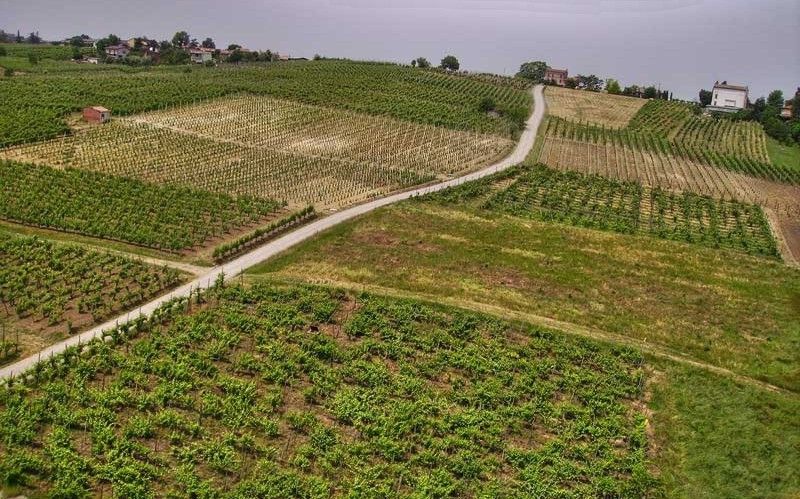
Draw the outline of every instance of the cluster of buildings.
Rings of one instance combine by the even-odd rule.
[[[134,54],[149,59],[158,64],[161,54],[161,45],[158,41],[143,37],[135,37],[125,40],[121,40],[118,44],[106,46],[104,52],[106,60],[121,61]],[[181,48],[189,55],[189,59],[192,63],[203,64],[212,61],[215,57],[226,59],[232,54],[234,50],[210,48],[192,45]],[[79,40],[82,46],[92,46],[97,47],[97,40],[85,35],[80,35]],[[293,60],[286,54],[274,54],[275,60],[284,61]],[[86,62],[98,64],[99,57],[87,57]],[[251,50],[244,48],[237,48],[236,51],[242,54],[251,54]],[[64,40],[63,44],[74,44],[75,37]]]

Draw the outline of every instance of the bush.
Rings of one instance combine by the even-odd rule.
[[[488,112],[492,111],[496,108],[496,104],[494,100],[490,97],[485,97],[479,102],[479,107],[480,111],[484,112]]]

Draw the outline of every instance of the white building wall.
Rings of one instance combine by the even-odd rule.
[[[715,88],[713,91],[711,105],[717,107],[726,107],[740,109],[746,108],[747,95],[745,91],[721,88]]]

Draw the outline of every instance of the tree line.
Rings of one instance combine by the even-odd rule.
[[[611,78],[604,80],[593,74],[585,75],[580,74],[565,79],[564,86],[568,88],[598,92],[604,90],[610,94],[623,95],[648,99],[655,99],[672,100],[672,93],[666,90],[662,90],[652,85],[646,86],[632,85],[622,88],[618,80]],[[533,82],[556,85],[555,81],[545,78],[548,65],[545,61],[531,61],[522,64],[516,76]]]

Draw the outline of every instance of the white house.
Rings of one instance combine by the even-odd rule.
[[[717,81],[713,87],[711,103],[708,107],[714,110],[733,112],[747,107],[748,103],[748,87],[744,86],[729,84],[725,81],[721,82]]]

